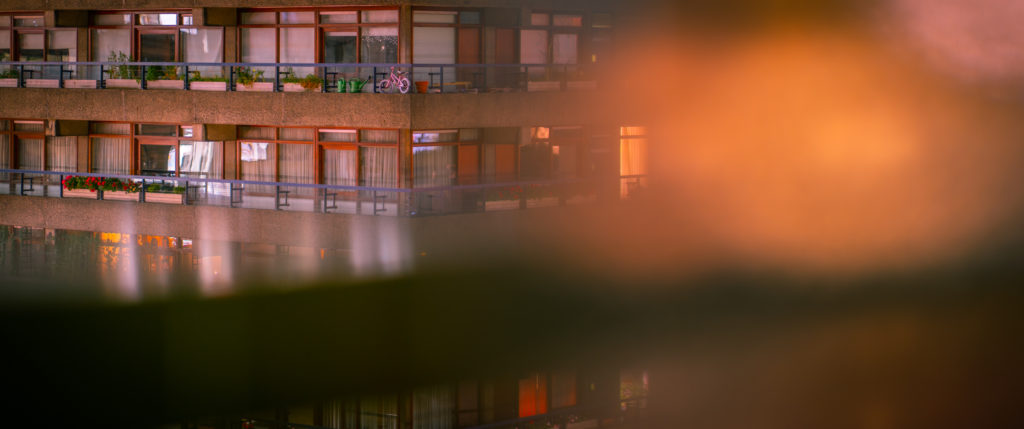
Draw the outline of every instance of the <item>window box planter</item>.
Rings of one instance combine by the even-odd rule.
[[[184,89],[184,80],[154,80],[152,81],[147,81],[147,89]]]
[[[501,200],[497,201],[485,201],[485,211],[510,210],[516,210],[520,208],[520,202],[517,200]]]
[[[97,192],[86,189],[65,189],[63,192],[63,197],[68,198],[80,198],[97,199]]]
[[[26,79],[25,86],[29,88],[59,88],[59,81],[56,79]]]
[[[248,86],[241,84],[236,84],[236,91],[251,92],[273,92],[273,82],[255,82]]]
[[[18,82],[17,78],[3,78],[5,79],[0,79],[0,87],[17,87],[17,82]]]
[[[138,80],[132,79],[106,79],[106,88],[125,88],[140,89],[140,84]]]
[[[320,92],[322,89],[320,85],[314,88],[308,89],[304,88],[301,84],[297,83],[287,82],[289,83],[283,83],[283,92],[303,92],[307,91],[312,92]]]
[[[129,201],[138,201],[138,194],[125,191],[114,191],[108,190],[103,192],[103,199],[106,200]],[[97,195],[98,191],[94,191],[87,189],[65,189],[63,192],[63,197],[70,198],[97,199]]]
[[[561,89],[561,81],[529,81],[527,84],[527,89],[529,92],[550,91],[557,91]]]
[[[145,196],[145,202],[149,203],[178,204],[178,205],[183,204],[183,193],[175,193],[153,192],[147,192]]]
[[[64,82],[65,88],[96,88],[96,80],[72,79],[66,79]]]
[[[567,89],[572,90],[597,90],[597,81],[568,81],[567,84]]]
[[[190,84],[190,90],[207,91],[226,91],[227,86],[227,82],[215,81],[191,81]]]

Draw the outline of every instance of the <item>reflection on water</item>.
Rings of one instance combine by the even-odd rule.
[[[349,249],[234,242],[139,234],[79,231],[15,226],[0,226],[0,279],[5,286],[0,291],[0,296],[47,299],[89,296],[99,298],[132,301],[183,295],[217,296],[237,292],[240,287],[255,283],[291,286],[318,279],[346,281],[386,274],[398,274],[410,266],[394,248],[401,247],[400,236],[371,242],[356,236],[350,244],[361,251],[356,253]]]

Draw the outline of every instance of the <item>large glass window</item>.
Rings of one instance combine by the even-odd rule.
[[[223,58],[223,41],[224,37],[222,29],[196,28],[181,28],[180,33],[181,59],[185,62],[207,62],[214,63],[221,62]],[[191,69],[199,72],[204,77],[220,76],[222,72],[220,67],[198,67]]]
[[[367,63],[393,63],[397,62],[398,54],[398,27],[366,27],[361,30],[361,43],[362,57],[360,62]]]
[[[316,63],[315,54],[315,29],[311,27],[310,28],[294,27],[280,28],[280,45],[279,62],[286,63]],[[292,69],[296,77],[304,77],[315,72],[312,67],[296,67]]]

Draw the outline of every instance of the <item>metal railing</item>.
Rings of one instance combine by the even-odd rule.
[[[392,69],[402,73],[409,81],[409,93],[558,91],[596,88],[598,84],[597,73],[593,67],[573,64],[419,64],[397,63],[292,63],[128,62],[64,62],[18,61],[0,63],[0,87],[75,88],[93,88],[177,89],[184,90],[279,92],[305,91],[347,93],[399,92],[382,85],[390,76]]]
[[[387,216],[425,216],[458,213],[511,210],[585,203],[597,201],[600,193],[617,197],[614,181],[570,179],[505,182],[410,188],[276,182],[196,177],[172,177],[10,169],[0,169],[0,194],[65,198],[81,198],[173,204],[223,206],[227,207]],[[75,179],[76,183],[68,184],[71,178],[92,178],[92,183],[83,183],[85,179]],[[619,182],[636,180],[637,176],[621,177]]]

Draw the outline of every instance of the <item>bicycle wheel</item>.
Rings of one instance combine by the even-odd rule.
[[[408,93],[411,84],[408,78],[402,77],[397,83],[398,90],[403,94],[404,94]]]
[[[380,82],[378,86],[379,86],[379,90],[382,92],[389,92],[390,84],[390,79],[385,79]]]

